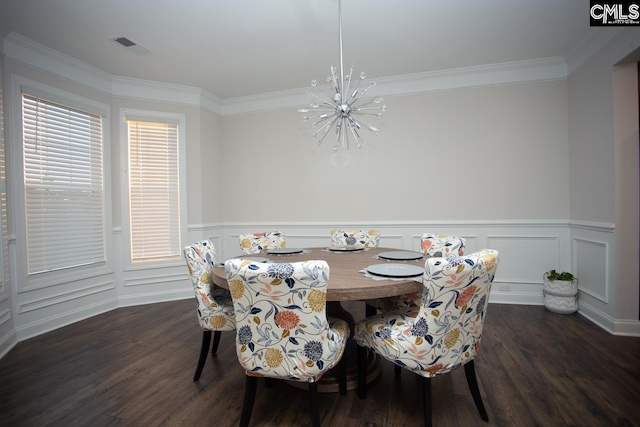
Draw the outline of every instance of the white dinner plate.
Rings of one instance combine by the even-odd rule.
[[[333,251],[348,251],[346,252],[355,251],[359,251],[364,249],[364,245],[340,245],[338,246],[331,246],[327,247],[328,250]]]
[[[382,264],[375,264],[367,267],[367,271],[372,274],[380,276],[401,278],[404,277],[415,277],[423,274],[424,268],[419,266],[408,264],[403,264],[386,263]]]
[[[419,252],[407,251],[391,251],[389,252],[383,252],[377,255],[379,258],[391,260],[401,260],[405,261],[410,260],[417,260],[423,258],[423,254]]]
[[[300,248],[276,248],[272,249],[268,249],[266,252],[267,254],[278,255],[283,255],[298,254],[303,252],[304,250]]]
[[[269,259],[267,258],[255,256],[243,256],[238,258],[248,260],[259,263],[265,263],[269,262]]]

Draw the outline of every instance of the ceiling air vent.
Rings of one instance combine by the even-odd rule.
[[[141,56],[153,53],[152,52],[140,45],[126,37],[118,37],[113,40],[126,48],[130,51],[136,54]]]
[[[137,44],[125,37],[119,37],[115,39],[115,41],[126,47],[129,47],[134,46]]]

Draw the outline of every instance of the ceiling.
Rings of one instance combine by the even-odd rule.
[[[339,66],[338,0],[82,0],[0,0],[0,38],[13,32],[114,75],[198,87],[206,90],[223,99],[227,99],[307,87],[314,78],[323,84],[331,65]],[[353,64],[355,72],[366,71],[368,77],[388,77],[508,62],[567,56],[589,37],[589,0],[459,0],[455,2],[428,0],[342,0],[343,53],[345,69]],[[122,35],[152,53],[141,55],[112,41]]]

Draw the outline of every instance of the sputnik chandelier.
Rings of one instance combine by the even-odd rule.
[[[304,122],[311,121],[315,130],[311,135],[315,138],[319,136],[318,145],[319,147],[332,129],[337,137],[333,149],[334,153],[341,147],[348,151],[352,139],[358,148],[362,147],[363,141],[358,131],[364,128],[377,135],[378,129],[365,121],[363,117],[370,116],[380,119],[386,109],[386,105],[380,105],[384,98],[376,98],[366,101],[361,98],[378,82],[373,80],[361,91],[358,86],[368,77],[362,72],[351,90],[353,71],[352,65],[348,74],[344,75],[343,59],[341,0],[338,1],[340,66],[339,73],[335,66],[331,66],[331,76],[326,78],[332,90],[327,96],[318,95],[312,92],[307,93],[314,98],[308,108],[302,108],[297,111],[305,114],[303,118]],[[318,87],[318,83],[315,79],[310,82],[313,88]],[[315,115],[306,115],[311,112]]]

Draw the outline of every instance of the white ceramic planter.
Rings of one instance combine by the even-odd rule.
[[[544,304],[547,309],[553,312],[564,314],[570,314],[576,312],[578,309],[578,304],[577,300],[578,296],[578,283],[577,279],[570,281],[549,281],[546,272],[543,276],[544,283],[543,288]]]

